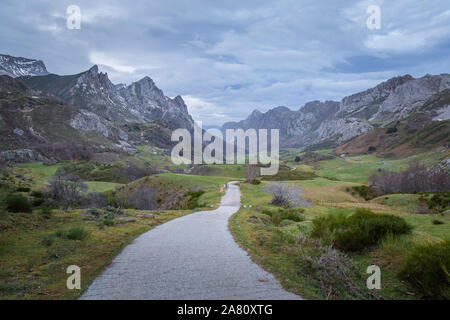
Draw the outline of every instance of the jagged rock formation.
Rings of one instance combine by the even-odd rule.
[[[343,98],[340,105],[340,110],[343,115],[351,115],[354,113],[360,113],[366,109],[373,109],[373,106],[377,106],[387,98],[390,94],[394,92],[397,87],[405,83],[414,79],[411,75],[404,75],[406,76],[395,77],[383,82],[375,87]],[[369,114],[373,112],[373,110],[366,110]]]
[[[385,126],[394,121],[404,119],[415,113],[422,112],[433,112],[435,121],[448,119],[450,114],[448,101],[438,104],[429,102],[450,88],[450,75],[445,73],[440,75],[429,75],[416,79],[409,75],[393,78],[381,83],[373,88],[343,98],[340,102],[330,101],[325,102],[315,101],[307,103],[296,112],[285,107],[278,107],[263,113],[256,110],[245,120],[238,122],[230,122],[223,125],[222,129],[241,128],[245,129],[252,128],[275,128],[280,129],[281,145],[285,147],[303,147],[321,143],[325,141],[335,145],[342,143],[371,130],[376,126]],[[439,109],[432,107],[424,108],[428,105],[433,106],[439,105]]]
[[[412,112],[416,111],[432,96],[450,88],[450,74],[442,74],[440,75],[427,75],[421,78],[416,79],[407,82],[402,85],[397,87],[395,91],[386,98],[380,106],[378,112],[369,121],[377,121],[386,124],[393,120],[397,120],[405,118]]]
[[[111,135],[111,130],[109,126],[102,122],[101,118],[97,115],[88,111],[82,110],[72,118],[70,122],[71,127],[75,128],[75,129],[88,132],[89,131],[93,131],[101,133],[103,136],[107,137]]]
[[[279,107],[272,109],[265,113],[262,113],[256,110],[245,120],[238,122],[228,122],[223,125],[222,130],[242,128],[247,129],[251,128],[258,129],[262,128],[273,129],[280,129],[280,143],[283,147],[298,146],[304,146],[316,143],[325,137],[332,135],[341,133],[342,129],[339,125],[343,125],[342,121],[337,121],[333,124],[329,122],[339,110],[339,102],[331,101],[322,102],[318,101],[313,101],[304,105],[303,107],[296,111],[291,110],[286,107]]]
[[[188,112],[187,107],[183,99],[179,95],[172,99],[165,96],[163,92],[155,84],[152,79],[147,76],[127,87],[122,87],[119,91],[120,94],[124,99],[127,105],[133,107],[132,112],[139,116],[143,121],[147,122],[159,119],[165,120],[171,123],[175,126],[192,129],[193,125],[193,121]]]
[[[450,90],[447,89],[432,96],[417,110],[411,113],[406,117],[400,120],[395,120],[386,127],[377,127],[342,144],[335,149],[335,154],[351,154],[374,153],[380,156],[395,156],[415,154],[432,150],[439,152],[445,151],[450,145],[450,122],[447,115],[450,114]]]
[[[14,57],[7,55],[0,54],[0,75],[8,75],[12,77],[44,75],[49,74],[43,62],[39,60],[30,59],[19,57]]]
[[[31,88],[60,97],[74,106],[83,108],[108,120],[120,123],[131,123],[135,122],[142,123],[161,120],[166,121],[174,126],[191,129],[193,125],[193,121],[181,96],[177,96],[173,99],[166,97],[162,91],[155,84],[151,78],[146,77],[127,86],[121,84],[115,85],[110,81],[107,74],[99,72],[96,65],[85,72],[75,75],[66,76],[50,75],[35,77],[25,77],[19,78]]]

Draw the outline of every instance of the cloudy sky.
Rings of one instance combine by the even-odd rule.
[[[169,96],[182,95],[195,119],[211,125],[244,118],[254,109],[265,111],[280,104],[296,110],[309,100],[339,100],[346,95],[363,90],[391,77],[408,73],[416,77],[425,75],[450,72],[450,0],[405,0],[331,1],[309,0],[280,1],[250,0],[188,0],[179,1],[163,0],[103,1],[68,0],[49,1],[2,0],[0,6],[0,53],[42,59],[50,72],[60,74],[78,73],[96,64],[116,83],[130,83],[148,75]],[[67,7],[76,4],[81,10],[81,29],[75,30],[66,28]],[[370,15],[366,12],[369,5],[378,5],[381,13],[381,29],[368,29],[366,22]]]

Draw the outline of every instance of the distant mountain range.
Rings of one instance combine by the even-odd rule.
[[[194,122],[181,96],[169,99],[156,85],[151,78],[145,77],[129,85],[113,84],[106,73],[99,72],[97,65],[79,74],[63,76],[49,73],[42,61],[0,54],[0,160],[24,161],[41,159],[56,156],[54,150],[76,146],[81,149],[86,147],[96,153],[134,153],[139,145],[151,145],[167,149],[174,144],[170,140],[171,132],[177,128],[193,129]],[[432,146],[449,145],[450,93],[450,74],[424,76],[416,79],[409,75],[392,78],[370,89],[345,97],[340,101],[310,101],[296,111],[285,107],[277,107],[264,113],[254,110],[246,120],[225,123],[221,129],[280,128],[280,147],[305,148],[309,149],[338,147],[339,152],[362,152],[369,147],[378,152],[390,150],[394,153],[405,150],[404,143],[415,144],[405,149],[425,148]],[[393,128],[388,135],[385,128]]]
[[[441,74],[439,75],[428,75],[416,79],[409,75],[395,77],[367,90],[345,97],[340,101],[315,101],[309,102],[296,111],[283,107],[278,107],[263,113],[256,110],[251,113],[247,119],[237,122],[229,122],[222,125],[222,130],[240,128],[246,129],[251,128],[276,128],[280,129],[281,145],[285,147],[308,147],[312,145],[316,145],[333,147],[376,128],[389,126],[394,122],[407,119],[414,115],[427,115],[428,121],[422,125],[427,125],[434,121],[444,121],[450,119],[450,102],[448,98],[450,90],[450,74]]]

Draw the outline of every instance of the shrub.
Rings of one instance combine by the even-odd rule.
[[[16,190],[16,192],[25,192],[25,193],[30,191],[30,188],[28,187],[18,187]]]
[[[65,231],[60,230],[56,232],[56,236],[60,237],[61,238],[65,238],[71,240],[82,240],[88,236],[88,232],[82,227],[73,227]]]
[[[48,247],[49,247],[54,243],[56,239],[55,235],[51,234],[50,235],[46,235],[42,237],[42,244]]]
[[[31,213],[32,211],[32,207],[30,203],[26,197],[22,195],[18,194],[11,194],[6,197],[7,210],[10,212],[15,212],[13,213],[20,212],[26,212]]]
[[[296,156],[294,160],[296,162],[300,162],[301,161],[301,157],[300,156]]]
[[[283,227],[291,225],[294,223],[293,221],[288,219],[285,219],[280,222],[280,226]]]
[[[283,220],[280,212],[278,211],[276,211],[272,213],[271,216],[272,223],[278,226],[278,224],[279,226],[282,220]]]
[[[311,237],[318,238],[322,239],[324,243],[329,244],[333,243],[334,239],[334,232],[342,227],[346,222],[346,217],[342,214],[329,214],[329,215],[316,218],[312,220],[312,228]]]
[[[440,220],[435,219],[431,221],[433,222],[432,223],[435,225],[439,225],[444,224],[444,222]]]
[[[200,206],[198,202],[199,199],[201,195],[202,195],[206,192],[203,190],[199,190],[197,191],[188,191],[185,195],[185,197],[188,197],[188,199],[185,209],[194,209]]]
[[[377,197],[377,195],[376,191],[367,186],[363,185],[359,186],[355,186],[351,187],[351,191],[352,190],[363,198],[367,201]]]
[[[262,213],[267,215],[272,216],[273,212],[273,211],[265,209],[264,210],[263,208]]]
[[[111,190],[106,192],[105,191],[106,201],[107,205],[115,207],[121,206],[122,204],[121,198],[117,197],[117,193],[115,190]],[[127,204],[126,206],[122,206],[125,207],[129,207]]]
[[[55,232],[55,235],[60,238],[65,238],[65,232],[63,230],[59,230]]]
[[[108,206],[103,209],[105,210],[107,215],[113,215],[114,217],[119,216],[125,215],[125,213],[122,209],[110,206]]]
[[[257,223],[263,225],[268,225],[272,224],[272,222],[271,217],[268,216],[264,214],[254,214],[249,217],[249,221],[252,223]]]
[[[106,218],[103,220],[103,224],[106,226],[113,226],[115,223],[114,219],[110,218]]]
[[[404,234],[410,232],[411,228],[404,219],[393,215],[376,214],[366,209],[357,209],[354,214],[347,217],[340,215],[329,215],[324,217],[320,217],[313,220],[313,225],[312,236],[316,238],[321,238],[327,242],[331,243],[335,247],[342,250],[351,252],[361,250],[373,246],[389,234],[396,235]]]
[[[368,151],[370,153],[375,152],[377,150],[375,146],[369,146]]]
[[[296,262],[299,268],[300,274],[306,274],[317,282],[324,297],[328,299],[368,299],[367,290],[363,285],[365,282],[362,278],[357,266],[350,258],[330,246],[324,245],[321,241],[315,240],[301,235],[298,237],[299,251],[296,257]]]
[[[295,222],[300,222],[304,220],[303,216],[300,214],[304,213],[304,209],[302,208],[292,208],[290,209],[280,209],[278,210],[282,213],[282,217],[285,219],[288,219]]]
[[[52,213],[52,209],[51,207],[43,206],[40,210],[40,214],[44,216],[45,217],[50,217]]]
[[[277,225],[277,226],[282,224],[280,223],[284,220],[289,220],[292,222],[299,222],[304,220],[303,216],[301,215],[304,211],[304,209],[302,208],[288,209],[281,209],[281,208],[276,211],[264,210],[263,209],[263,213],[270,216],[273,224]]]
[[[255,180],[250,180],[250,183],[254,185],[258,185],[261,184],[261,180],[257,179],[253,179]]]
[[[290,186],[285,184],[279,183],[272,183],[263,189],[267,192],[271,194],[273,197],[271,204],[278,205],[283,207],[288,208],[296,206],[304,206],[309,205],[309,202],[301,197],[303,193],[301,189],[295,186]]]
[[[38,198],[43,198],[43,193],[40,191],[33,191],[29,194],[33,197]]]
[[[438,211],[443,211],[450,206],[450,191],[445,191],[443,192],[438,192],[432,195],[430,199],[428,195],[424,194],[419,197],[419,201],[423,202],[424,203],[428,206],[428,209]]]
[[[450,240],[446,240],[442,242],[418,246],[410,253],[401,267],[398,275],[401,280],[405,281],[426,298],[443,299],[450,299]]]
[[[34,207],[38,207],[40,206],[44,203],[44,199],[42,198],[34,198],[31,203],[32,203],[33,208]]]
[[[398,129],[395,127],[389,127],[386,131],[387,134],[389,134],[397,132]]]
[[[103,211],[97,208],[90,208],[85,212],[92,216],[96,218],[101,217],[99,216],[103,215]]]

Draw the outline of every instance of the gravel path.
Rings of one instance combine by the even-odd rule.
[[[161,225],[143,234],[121,252],[103,274],[96,279],[80,299],[231,299],[301,299],[300,297],[284,290],[274,276],[252,262],[247,253],[237,245],[228,229],[228,218],[240,208],[240,192],[238,186],[230,183],[218,209],[213,211],[202,211],[178,218]]]

